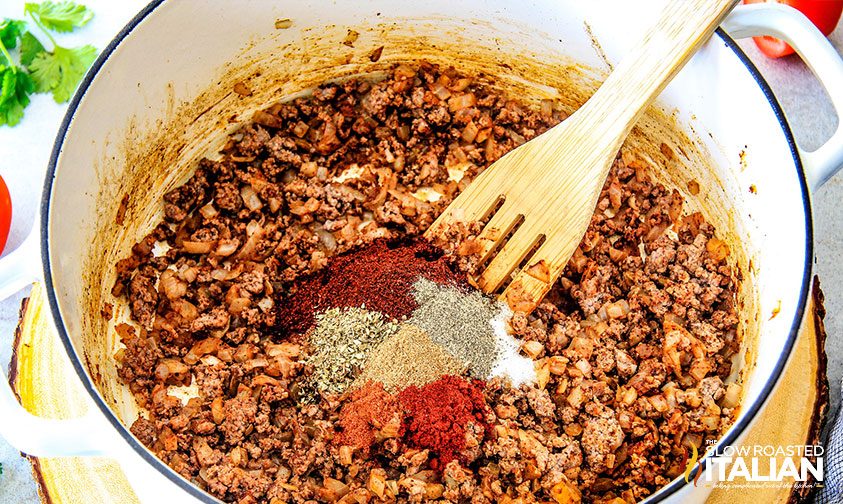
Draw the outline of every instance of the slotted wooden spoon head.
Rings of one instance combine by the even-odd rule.
[[[739,0],[671,0],[659,20],[630,54],[613,72],[591,99],[568,119],[536,138],[509,152],[478,176],[467,189],[455,199],[424,235],[434,240],[457,218],[470,222],[489,219],[479,238],[481,271],[477,271],[476,284],[486,293],[504,292],[500,295],[514,310],[529,312],[537,305],[561,274],[586,232],[604,182],[620,147],[639,116],[702,43],[707,39]]]

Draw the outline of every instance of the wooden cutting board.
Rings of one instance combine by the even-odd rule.
[[[805,325],[781,384],[775,392],[764,414],[750,431],[746,444],[784,445],[816,444],[827,413],[828,403],[828,384],[826,374],[825,340],[823,295],[815,279]],[[46,417],[67,418],[83,415],[87,409],[84,392],[69,362],[63,347],[49,320],[43,286],[35,285],[30,298],[22,303],[20,322],[16,334],[10,372],[10,380],[23,405],[32,413]],[[119,466],[111,460],[96,458],[29,458],[43,503],[134,503],[138,502]],[[796,503],[805,501],[810,489],[796,489],[786,485],[782,488],[713,490],[708,504]]]

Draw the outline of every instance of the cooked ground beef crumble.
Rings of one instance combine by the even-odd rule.
[[[549,101],[535,110],[494,92],[487,78],[467,78],[450,69],[424,63],[417,67],[397,65],[382,82],[354,79],[317,87],[311,96],[270,107],[232,136],[218,161],[203,159],[189,181],[164,196],[164,221],[133,247],[131,255],[118,263],[113,295],[127,299],[134,324],[119,323],[116,330],[126,348],[118,352],[119,374],[146,412],[132,424],[132,432],[172,468],[215,496],[228,502],[367,502],[376,500],[475,502],[636,502],[682,473],[689,447],[717,438],[734,420],[740,386],[725,383],[738,347],[735,274],[725,261],[730,251],[700,214],[682,215],[683,197],[651,180],[647,164],[631,155],[619,156],[604,188],[586,237],[548,296],[532,314],[515,313],[510,326],[537,365],[537,383],[514,388],[499,377],[488,382],[485,391],[492,433],[468,464],[453,460],[441,472],[430,469],[430,453],[402,446],[395,426],[384,425],[370,454],[332,443],[341,407],[351,395],[324,397],[319,404],[300,405],[297,398],[309,369],[302,362],[310,350],[302,334],[280,334],[275,322],[293,280],[324,267],[330,257],[382,238],[419,235],[478,173],[504,153],[565,118]],[[199,394],[185,403],[167,392],[169,387],[195,384]],[[467,268],[469,246],[452,248],[456,267]],[[469,243],[478,227],[465,225],[454,243]]]

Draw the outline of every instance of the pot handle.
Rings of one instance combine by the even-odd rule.
[[[90,404],[89,413],[82,417],[64,420],[43,418],[30,414],[19,402],[13,391],[5,372],[0,365],[0,435],[18,450],[31,456],[44,457],[69,456],[104,456],[113,455],[113,447],[118,446],[109,435],[114,431],[94,405]],[[37,225],[24,242],[0,261],[0,300],[5,299],[41,278],[39,239]]]
[[[754,36],[772,36],[782,39],[791,45],[816,76],[827,92],[840,120],[835,132],[825,144],[813,151],[807,151],[797,147],[810,188],[815,191],[843,167],[843,60],[828,40],[804,14],[789,6],[776,2],[738,6],[721,25],[733,38],[742,38]]]

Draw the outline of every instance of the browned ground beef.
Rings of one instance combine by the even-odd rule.
[[[383,432],[370,455],[344,450],[331,441],[340,408],[349,397],[327,397],[315,405],[298,406],[299,381],[310,372],[301,362],[308,349],[300,335],[278,334],[274,327],[285,292],[296,278],[324,266],[328,258],[379,238],[420,234],[478,172],[505,152],[564,118],[546,102],[536,111],[493,92],[487,80],[462,78],[455,70],[423,64],[418,68],[399,65],[380,83],[354,79],[317,88],[312,96],[269,107],[232,137],[219,161],[202,160],[190,180],[164,196],[164,221],[118,265],[114,295],[127,298],[136,327],[117,325],[125,349],[117,353],[121,375],[147,413],[132,425],[132,432],[170,466],[215,496],[230,502],[367,502],[374,496],[406,502],[442,499],[459,502],[638,501],[683,472],[687,448],[715,438],[733,421],[735,403],[723,399],[732,359],[738,348],[734,274],[724,260],[729,251],[699,214],[681,216],[682,196],[652,181],[646,164],[634,158],[618,158],[604,189],[587,235],[552,291],[532,315],[516,314],[510,325],[527,342],[538,367],[538,383],[516,389],[496,378],[485,387],[493,433],[468,467],[452,461],[441,474],[428,468],[428,452],[409,449],[391,432]],[[194,382],[200,393],[185,404],[168,393],[168,387]],[[444,196],[432,204],[410,196],[420,188],[431,188]],[[468,166],[462,181],[449,180],[449,168]],[[171,249],[157,258],[152,252],[155,242],[167,243]],[[458,243],[471,243],[471,226],[457,233]],[[455,254],[470,254],[471,247],[456,247]]]

